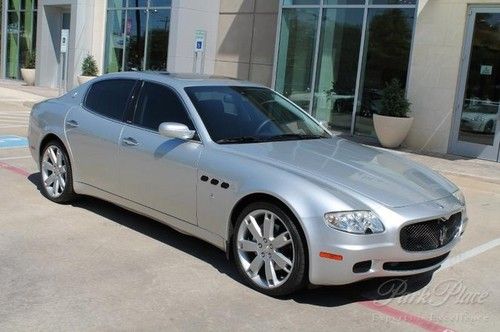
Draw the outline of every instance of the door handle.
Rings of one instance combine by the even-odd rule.
[[[125,145],[132,146],[137,146],[138,144],[138,142],[134,139],[131,137],[127,137],[126,139],[125,137],[122,141]]]
[[[73,120],[68,120],[66,123],[67,126],[73,128],[77,128],[79,125],[77,121]]]

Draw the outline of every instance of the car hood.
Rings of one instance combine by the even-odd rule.
[[[327,187],[350,190],[390,207],[401,207],[447,197],[457,188],[443,177],[423,166],[389,152],[363,146],[344,139],[335,137],[331,139],[271,142],[261,143],[223,145],[226,151],[298,173],[302,176],[318,179]]]

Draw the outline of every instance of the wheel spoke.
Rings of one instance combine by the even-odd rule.
[[[239,249],[248,252],[257,252],[257,243],[252,241],[246,240],[240,240],[239,243]]]
[[[286,272],[289,273],[292,266],[292,262],[286,257],[281,253],[278,252],[274,252],[271,257],[274,262],[282,269]]]
[[[62,191],[64,190],[66,183],[66,182],[63,176],[61,175],[59,175],[59,182],[61,190]]]
[[[61,166],[59,170],[60,170],[60,174],[66,174],[67,171],[66,166],[62,165],[64,166]]]
[[[60,183],[59,181],[59,177],[56,176],[53,187],[54,193],[54,195],[57,195],[59,192]]]
[[[57,177],[55,174],[51,174],[48,178],[44,180],[45,186],[49,186],[53,184]]]
[[[54,172],[55,168],[52,164],[47,161],[42,161],[42,171],[49,171]]]
[[[56,153],[57,161],[57,167],[61,167],[62,165],[62,160],[63,160],[61,151],[58,148]]]
[[[261,268],[263,263],[263,258],[259,255],[257,255],[253,260],[248,268],[247,272],[248,271],[252,273],[251,274],[254,276],[257,275]]]
[[[49,156],[51,161],[54,166],[58,165],[57,162],[57,157],[54,151],[54,148],[53,147],[49,147],[48,152],[49,152]]]
[[[277,278],[276,273],[272,260],[266,260],[265,265],[265,271],[266,279],[269,285],[272,286],[276,285],[278,283],[278,279]]]
[[[262,238],[262,234],[261,230],[254,217],[250,216],[247,216],[249,217],[245,220],[248,229],[256,241]]]
[[[291,243],[291,237],[288,231],[282,233],[273,239],[271,242],[274,248],[277,249],[287,245]]]
[[[271,239],[274,235],[274,229],[275,217],[273,214],[267,213],[265,215],[263,226],[263,237],[269,239]]]

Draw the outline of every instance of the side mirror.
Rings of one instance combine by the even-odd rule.
[[[184,140],[189,140],[193,138],[195,134],[195,130],[190,130],[186,125],[178,123],[172,122],[164,122],[159,125],[159,132],[162,136],[170,138],[176,138]]]

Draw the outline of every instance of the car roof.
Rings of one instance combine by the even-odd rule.
[[[129,78],[156,81],[162,83],[164,83],[177,88],[181,88],[195,86],[242,86],[265,87],[262,85],[242,80],[221,76],[186,73],[174,73],[155,71],[132,71],[130,72],[120,72],[107,74],[100,76],[100,79],[125,78]]]

